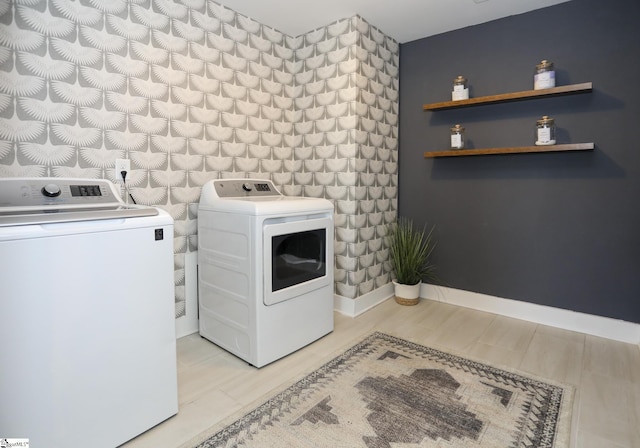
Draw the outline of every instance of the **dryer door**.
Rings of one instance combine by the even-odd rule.
[[[330,217],[324,217],[284,222],[265,221],[263,229],[264,243],[264,305],[271,305],[294,298],[329,284],[332,278],[332,229],[333,223]]]

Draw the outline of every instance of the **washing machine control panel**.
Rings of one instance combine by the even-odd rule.
[[[230,179],[222,179],[220,180],[214,180],[213,182],[217,196],[221,198],[255,197],[262,196],[281,196],[281,194],[275,187],[271,181],[267,180]]]
[[[112,183],[103,179],[75,179],[53,178],[8,178],[0,180],[0,210],[5,212],[17,210],[24,211],[30,208],[50,207],[65,208],[119,206],[122,202]]]
[[[72,198],[73,197],[103,196],[102,191],[100,185],[70,185],[69,190]],[[45,196],[51,198],[60,196],[62,193],[62,188],[58,184],[52,183],[48,183],[41,189],[41,193]]]
[[[125,204],[119,196],[119,192],[113,183],[104,179],[49,178],[0,178],[0,228],[26,225],[130,218],[159,215],[158,209],[151,207]]]

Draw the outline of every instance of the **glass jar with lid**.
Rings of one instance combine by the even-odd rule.
[[[534,78],[534,90],[546,89],[555,87],[555,72],[553,63],[546,60],[542,60],[536,67]]]
[[[464,134],[465,128],[460,125],[461,124],[457,124],[450,129],[451,133],[451,149],[463,149],[465,142]]]
[[[469,98],[469,92],[467,84],[467,79],[463,76],[460,75],[455,78],[453,82],[452,101],[463,100]]]
[[[543,116],[542,118],[536,121],[536,145],[554,145],[556,142],[556,133],[555,120],[547,116]]]

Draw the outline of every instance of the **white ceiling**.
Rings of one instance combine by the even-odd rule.
[[[290,36],[299,36],[320,27],[326,26],[338,20],[358,15],[387,35],[402,43],[461,28],[562,3],[569,0],[216,0],[216,2]],[[545,25],[541,24],[541,33]]]

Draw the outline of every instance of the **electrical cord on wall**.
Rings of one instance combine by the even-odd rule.
[[[122,177],[124,189],[125,189],[125,193],[130,197],[134,204],[137,204],[130,191],[126,183],[127,170],[124,170],[120,172],[120,173]]]

